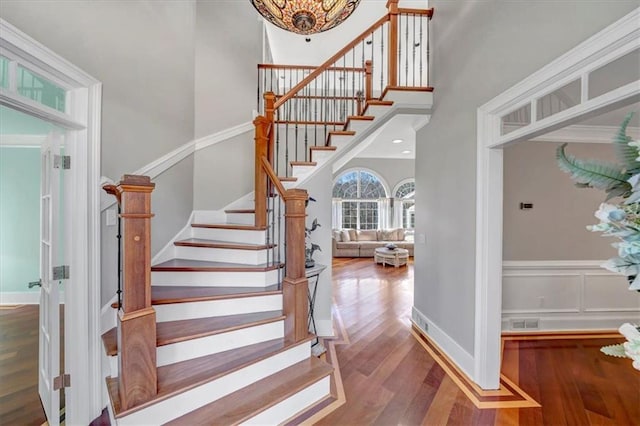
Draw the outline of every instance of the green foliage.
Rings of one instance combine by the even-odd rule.
[[[632,145],[629,144],[633,139],[626,134],[627,127],[634,113],[628,113],[626,116],[613,140],[616,156],[628,174],[633,175],[640,173],[640,163],[638,160],[638,149]]]
[[[628,172],[623,167],[594,160],[581,160],[565,152],[566,143],[558,147],[556,153],[556,157],[559,168],[569,174],[579,187],[590,187],[604,190],[607,194],[607,200],[617,196],[628,197],[631,193],[632,187],[628,180],[632,175]],[[637,155],[637,150],[634,154],[634,162]]]

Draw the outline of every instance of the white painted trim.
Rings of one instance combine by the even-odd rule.
[[[38,305],[40,298],[40,291],[26,291],[22,292],[0,292],[0,306],[5,305]],[[59,300],[60,304],[65,304],[65,292],[60,290],[59,295]]]
[[[52,122],[62,127],[74,130],[80,130],[85,128],[83,123],[75,121],[68,115],[30,99],[11,92],[5,88],[0,88],[0,104],[46,121]]]
[[[540,142],[571,143],[593,143],[610,144],[619,130],[619,126],[603,126],[581,125],[572,125],[534,138],[533,141]],[[627,127],[627,135],[635,139],[640,139],[640,128],[634,127]]]
[[[412,312],[413,324],[422,330],[425,334],[429,336],[432,340],[451,360],[455,360],[457,367],[471,379],[474,366],[474,359],[472,355],[463,348],[452,338],[440,328],[417,308],[413,305]],[[420,326],[421,323],[427,325],[427,330]],[[419,317],[420,321],[416,321]]]
[[[395,194],[402,185],[413,182],[415,185],[415,177],[409,177],[404,179],[403,179],[395,185],[392,192],[391,193],[390,197],[392,198],[396,198]]]
[[[10,148],[8,147],[15,148],[19,147],[22,148],[40,148],[41,144],[45,141],[46,135],[7,135],[0,135],[0,146]]]
[[[234,137],[248,132],[254,129],[253,122],[247,122],[198,139],[193,140],[184,144],[133,172],[130,174],[148,176],[153,180],[184,159],[195,152],[200,150],[230,139]],[[116,201],[114,197],[109,197],[104,199],[99,208],[103,211],[114,205]]]
[[[27,68],[68,88],[67,94],[71,108],[65,114],[4,89],[0,93],[0,103],[76,131],[69,131],[69,153],[76,158],[70,171],[74,204],[70,217],[70,264],[72,268],[72,278],[69,285],[73,285],[74,291],[67,294],[65,318],[65,334],[74,337],[65,342],[65,369],[73,378],[74,385],[67,390],[66,397],[67,404],[66,413],[67,424],[88,424],[99,415],[103,407],[102,382],[100,362],[101,347],[99,330],[100,324],[100,248],[99,195],[97,189],[99,183],[101,122],[101,83],[97,80],[5,21],[0,18],[0,48]]]
[[[548,316],[544,317],[528,314],[527,319],[539,319],[539,329],[519,330],[512,329],[510,325],[514,318],[510,316],[502,318],[502,329],[505,331],[516,331],[524,333],[528,332],[551,331],[588,330],[590,331],[611,330],[617,329],[622,324],[626,322],[633,323],[640,321],[640,317],[638,316],[619,314],[612,315],[584,316],[579,317],[570,315]],[[520,316],[518,319],[525,317]]]
[[[315,323],[316,325],[316,335],[323,337],[330,337],[335,336],[335,331],[333,327],[333,318],[329,319],[316,319]]]
[[[480,107],[477,113],[477,133],[476,252],[476,281],[474,358],[475,364],[473,380],[485,389],[496,389],[499,383],[502,280],[502,209],[503,183],[502,179],[503,157],[501,148],[504,144],[533,138],[577,122],[581,119],[635,102],[640,98],[640,84],[634,82],[539,121],[534,116],[531,124],[504,136],[500,135],[501,117],[575,80],[588,78],[589,73],[640,47],[640,7],[627,15]]]
[[[503,261],[503,270],[507,271],[512,270],[596,270],[605,271],[608,273],[606,274],[617,275],[612,272],[604,270],[601,266],[606,260],[553,260],[531,261],[525,261],[519,260],[517,261]]]
[[[254,130],[253,122],[249,121],[223,130],[207,136],[197,139],[193,142],[195,146],[196,151],[206,148],[210,146],[227,140],[237,136],[248,132]]]

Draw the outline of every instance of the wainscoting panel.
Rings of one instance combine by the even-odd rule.
[[[599,266],[605,261],[503,261],[502,330],[516,331],[608,329],[617,328],[623,322],[640,322],[640,293],[629,291],[626,278],[603,269]]]

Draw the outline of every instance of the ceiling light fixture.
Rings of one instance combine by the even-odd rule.
[[[403,142],[403,140],[401,139],[396,139],[392,140],[393,145],[394,144],[398,144]]]
[[[409,154],[412,152],[409,150],[406,150],[402,151],[402,154]]]
[[[338,25],[348,18],[359,4],[360,0],[250,0],[253,5],[262,16],[275,25],[285,30],[304,35],[322,32],[330,29]]]

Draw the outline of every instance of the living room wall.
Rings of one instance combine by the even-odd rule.
[[[431,84],[435,89],[435,107],[430,123],[417,132],[416,155],[416,228],[414,309],[426,318],[430,335],[468,374],[473,375],[475,326],[476,192],[477,108],[638,6],[636,1],[551,2],[461,1],[433,0],[429,3],[436,11],[431,27]]]

